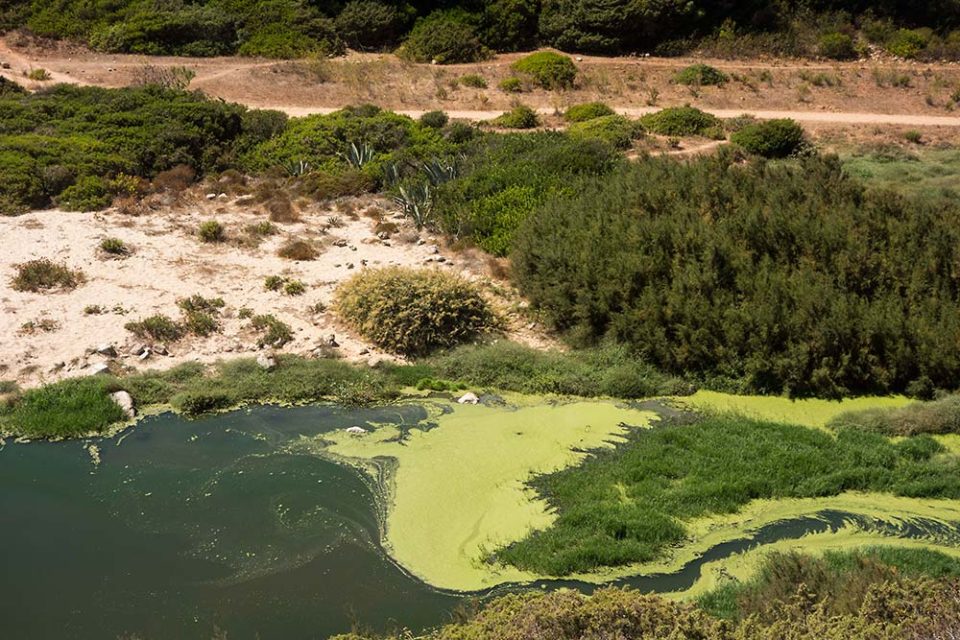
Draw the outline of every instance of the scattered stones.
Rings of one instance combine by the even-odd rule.
[[[207,200],[213,200],[217,198],[217,194],[213,193],[209,193],[205,196]]]
[[[129,349],[128,353],[132,356],[141,356],[144,352],[149,350],[148,346],[142,343],[138,343]]]
[[[164,344],[157,344],[153,346],[153,352],[159,355],[169,355],[169,351]]]
[[[354,269],[355,267],[356,266],[352,263],[348,263],[347,265],[347,269],[350,270]]]
[[[475,393],[471,392],[467,392],[456,401],[460,404],[471,404],[475,405],[479,403],[479,397]]]
[[[132,396],[126,391],[121,390],[110,394],[111,398],[124,412],[129,420],[136,416],[136,412]]]
[[[151,350],[149,349],[145,349],[137,356],[138,360],[142,362],[148,359],[152,354]]]
[[[332,242],[332,246],[343,248],[348,246],[348,242],[346,240],[342,239],[338,239]]]
[[[364,356],[362,355],[367,355],[370,353],[369,350],[370,349],[364,348],[359,351],[359,355]]]
[[[335,334],[330,334],[324,343],[324,346],[336,348],[340,346],[337,341]]]
[[[62,361],[58,361],[53,365],[49,371],[49,373],[56,373],[62,370],[66,367],[66,363]]]
[[[262,369],[267,371],[271,371],[277,367],[277,363],[274,357],[266,352],[262,352],[257,356],[256,361],[257,365]]]

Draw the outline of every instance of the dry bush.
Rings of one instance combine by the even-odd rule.
[[[155,191],[164,191],[174,193],[181,193],[190,187],[193,183],[196,177],[196,173],[194,169],[187,165],[177,165],[171,169],[158,173],[152,182],[152,186]]]
[[[282,223],[294,223],[300,221],[300,217],[287,195],[278,193],[274,198],[267,202],[266,207],[271,221]]]
[[[498,324],[494,314],[474,284],[456,275],[437,270],[391,267],[363,271],[341,285],[336,292],[335,308],[340,318],[363,336],[387,351],[407,356],[421,356],[441,347],[450,347],[466,341]]]
[[[70,290],[85,282],[85,276],[81,271],[69,269],[65,264],[55,263],[48,259],[42,258],[15,265],[16,274],[11,283],[12,287],[17,291],[30,292],[37,292],[56,289],[65,290]]]
[[[277,251],[277,255],[282,258],[297,261],[311,261],[316,259],[320,253],[314,245],[307,241],[299,239],[290,239]]]

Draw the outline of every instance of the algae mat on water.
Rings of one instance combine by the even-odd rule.
[[[825,427],[830,420],[845,412],[872,409],[889,409],[901,407],[912,402],[909,398],[902,396],[848,398],[843,400],[830,400],[813,398],[805,399],[793,399],[775,396],[744,396],[701,390],[690,396],[673,398],[674,402],[684,408],[700,411],[712,411],[737,414],[750,418],[820,428]]]
[[[386,425],[360,438],[343,432],[324,435],[327,453],[370,466],[385,458],[397,461],[390,465],[390,503],[386,525],[386,547],[397,563],[434,586],[457,590],[479,590],[502,583],[532,580],[539,576],[486,561],[495,548],[520,539],[533,530],[549,526],[553,519],[545,503],[525,485],[532,475],[554,471],[580,462],[590,449],[613,446],[630,428],[647,427],[658,417],[652,412],[632,409],[610,401],[585,401],[548,404],[542,399],[518,399],[520,406],[462,406],[444,402],[432,404],[436,414],[426,422],[408,429],[401,425]],[[312,442],[302,441],[299,446],[312,446]]]

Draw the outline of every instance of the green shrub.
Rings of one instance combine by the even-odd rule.
[[[928,30],[910,29],[900,29],[894,33],[892,37],[886,42],[885,47],[888,52],[896,56],[904,58],[916,58],[927,46],[930,41],[930,34]]]
[[[112,24],[101,24],[90,31],[88,42],[92,48],[103,51],[121,53],[134,53],[152,55],[188,55],[205,56],[224,55],[232,52],[237,38],[238,25],[236,19],[212,7],[190,6],[156,10],[157,9],[142,5],[134,8],[123,19]]]
[[[509,129],[530,129],[539,126],[540,122],[538,114],[531,108],[525,105],[517,105],[508,112],[506,112],[491,121],[494,126]]]
[[[685,85],[696,86],[720,86],[729,81],[729,76],[721,71],[706,64],[699,63],[687,67],[678,72],[674,77],[674,82]]]
[[[282,289],[283,285],[287,282],[287,278],[277,275],[272,275],[265,278],[265,289],[269,291],[278,291]]]
[[[840,396],[852,393],[901,391],[924,375],[937,387],[953,388],[960,371],[960,348],[945,337],[960,329],[960,286],[948,277],[960,243],[956,206],[868,191],[845,174],[836,158],[809,158],[787,163],[750,162],[740,166],[740,155],[727,151],[686,164],[663,159],[639,159],[625,168],[571,186],[572,197],[556,197],[539,206],[512,237],[512,272],[521,289],[554,325],[578,345],[612,337],[632,345],[646,360],[670,373],[697,372],[709,379],[741,380],[752,391]],[[935,248],[928,244],[929,237],[940,238]]]
[[[416,62],[435,62],[439,64],[447,64],[473,62],[486,58],[488,53],[481,43],[473,27],[468,24],[461,15],[453,11],[437,11],[417,21],[400,50],[400,55]]]
[[[124,256],[130,254],[130,249],[121,239],[113,237],[109,237],[102,240],[99,244],[99,248],[105,253],[116,256]]]
[[[503,52],[528,50],[534,47],[537,34],[540,0],[492,0],[484,4],[480,30],[482,43],[491,48]]]
[[[157,314],[138,321],[132,321],[125,324],[125,329],[142,339],[150,339],[163,342],[175,342],[184,336],[185,328],[181,324],[176,322],[167,315]]]
[[[286,282],[283,288],[284,293],[289,296],[298,296],[304,294],[306,291],[306,287],[303,282],[296,280],[292,280],[287,282]]]
[[[257,315],[251,318],[251,326],[261,334],[257,344],[262,347],[266,347],[281,348],[293,340],[293,332],[289,325],[278,319],[271,314],[266,314],[262,315]]]
[[[593,138],[601,140],[618,149],[625,149],[630,148],[635,140],[643,136],[643,126],[621,115],[609,115],[595,118],[582,122],[575,122],[569,128],[570,135],[577,138]]]
[[[372,0],[350,0],[337,15],[335,23],[337,32],[350,47],[361,50],[382,49],[398,42],[412,20],[413,10],[409,5],[386,4]]]
[[[508,93],[519,93],[523,91],[523,84],[520,78],[513,76],[505,78],[498,84],[499,89]]]
[[[92,211],[102,209],[110,204],[112,197],[108,184],[103,178],[94,176],[84,176],[75,183],[63,190],[55,200],[57,205],[67,211]]]
[[[482,89],[487,88],[488,84],[485,78],[478,74],[467,74],[459,77],[459,83],[465,86],[473,88]]]
[[[71,290],[86,281],[82,271],[69,269],[65,264],[58,264],[46,258],[42,258],[15,265],[16,274],[10,283],[14,290],[26,292],[37,292],[56,289],[65,290]]]
[[[421,124],[426,127],[434,129],[441,129],[447,125],[449,118],[446,113],[441,110],[435,110],[424,113],[419,119]]]
[[[487,251],[505,256],[510,250],[514,233],[522,222],[547,199],[569,191],[580,176],[603,175],[619,160],[613,148],[597,139],[581,140],[561,133],[534,132],[484,137],[462,164],[460,177],[439,187],[436,193],[436,209],[441,215],[441,226],[449,232],[471,238]]]
[[[226,239],[225,228],[221,223],[215,220],[208,220],[199,225],[197,233],[202,242],[211,243],[217,243],[222,242]]]
[[[238,54],[246,56],[258,56],[281,59],[300,58],[312,55],[341,55],[344,51],[344,46],[337,34],[332,21],[324,18],[316,17],[301,27],[292,28],[289,24],[278,23],[266,25],[253,33],[249,37],[238,49]]]
[[[511,69],[529,78],[537,85],[548,90],[565,89],[572,87],[577,74],[577,68],[572,59],[568,56],[549,51],[541,51],[526,56],[518,60],[511,65]]]
[[[496,323],[493,313],[474,285],[455,275],[433,270],[420,270],[400,268],[367,269],[339,286],[336,294],[335,309],[341,319],[364,337],[388,352],[411,356],[423,355],[438,348],[454,346],[494,327]]]
[[[592,102],[572,106],[567,109],[564,114],[564,119],[569,122],[582,122],[601,117],[615,115],[615,111],[603,102]]]
[[[177,304],[183,312],[185,317],[182,326],[185,332],[204,337],[212,334],[220,330],[219,314],[226,303],[220,298],[207,299],[200,295],[194,295],[187,298],[178,300]]]
[[[645,128],[657,134],[672,136],[682,136],[705,135],[721,129],[721,122],[714,116],[691,106],[669,108],[643,116],[640,120]]]
[[[831,32],[820,37],[818,45],[818,53],[823,57],[836,60],[845,60],[854,59],[858,57],[852,36],[839,32]]]
[[[798,123],[789,119],[777,119],[754,123],[746,126],[734,133],[731,137],[732,142],[739,145],[749,152],[767,158],[784,158],[796,153],[802,146],[804,142],[804,130]]]
[[[91,433],[100,433],[110,425],[125,419],[124,411],[109,397],[113,379],[101,376],[68,379],[61,382],[26,391],[12,400],[12,404],[6,409],[0,407],[0,432],[31,438],[56,438],[75,437]]]

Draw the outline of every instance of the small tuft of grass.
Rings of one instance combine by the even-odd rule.
[[[15,290],[25,292],[35,292],[54,290],[71,290],[86,281],[82,271],[69,269],[65,264],[54,262],[46,258],[42,258],[15,265],[16,274],[11,283]]]
[[[272,275],[265,278],[264,285],[266,290],[271,291],[279,291],[283,286],[287,280],[285,277],[277,275]]]
[[[467,74],[459,77],[459,83],[467,87],[482,89],[486,89],[488,86],[486,79],[482,76],[478,74]]]
[[[200,224],[197,232],[201,241],[207,243],[217,243],[225,241],[226,235],[224,226],[219,222],[215,220],[209,220]]]
[[[283,288],[285,294],[289,296],[298,296],[304,294],[306,290],[304,283],[298,280],[291,280],[286,283]]]
[[[729,76],[721,71],[709,65],[699,63],[687,67],[678,72],[674,77],[674,83],[690,86],[721,86],[730,80]]]
[[[125,324],[125,329],[142,339],[150,339],[163,342],[175,342],[184,336],[185,330],[184,326],[164,314],[157,314],[138,321],[132,321]]]
[[[100,250],[109,255],[120,257],[125,257],[131,253],[129,246],[124,243],[121,239],[113,237],[109,237],[102,240],[99,245]]]

